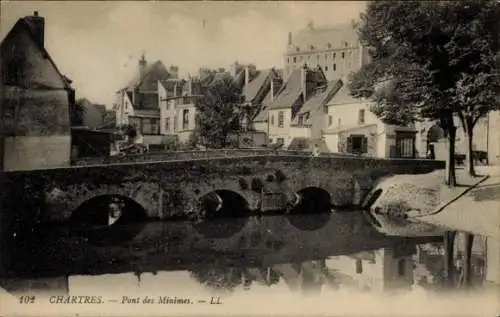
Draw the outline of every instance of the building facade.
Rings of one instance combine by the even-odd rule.
[[[178,77],[178,68],[172,65],[168,70],[161,61],[157,61],[149,65],[143,55],[139,62],[138,72],[134,78],[123,88],[116,93],[117,97],[114,107],[116,114],[116,126],[130,125],[134,126],[140,134],[144,136],[144,142],[153,144],[161,142],[160,115],[160,109],[158,93],[159,89],[158,85],[159,81],[165,80]]]
[[[0,46],[1,54],[1,103],[0,166],[5,170],[21,170],[64,166],[70,164],[71,145],[69,108],[75,101],[75,93],[71,86],[71,81],[61,73],[45,48],[45,19],[35,11],[33,15],[19,19],[3,40]]]
[[[302,107],[318,88],[327,84],[325,76],[320,68],[310,68],[305,65],[303,67],[294,71],[288,78],[278,93],[274,100],[268,107],[268,134],[269,138],[272,143],[280,143],[287,148],[295,137],[305,138],[302,132],[292,128],[292,123]],[[299,135],[293,134],[298,132]]]
[[[339,79],[346,77],[352,72],[358,70],[360,67],[368,62],[368,54],[366,48],[360,45],[355,23],[343,24],[330,27],[316,27],[310,22],[307,27],[296,34],[289,33],[287,49],[284,55],[284,75],[285,81],[296,70],[301,68],[305,64],[309,66],[320,66],[324,73],[328,81]]]
[[[385,124],[374,114],[370,110],[372,103],[370,100],[352,97],[349,93],[347,86],[343,85],[335,95],[326,105],[326,117],[327,127],[324,132],[324,138],[329,151],[335,153],[346,153],[370,156],[384,158],[412,158],[416,157],[415,142],[417,132],[415,128],[411,127],[398,126]]]

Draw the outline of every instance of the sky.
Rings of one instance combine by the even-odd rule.
[[[191,1],[187,2],[145,1],[138,2],[130,1],[70,1],[66,2],[48,1],[1,1],[1,21],[0,36],[2,40],[18,19],[31,14],[36,10],[45,18],[45,46],[62,73],[71,78],[78,98],[85,97],[93,102],[106,104],[109,109],[115,98],[115,92],[126,84],[137,71],[138,58],[144,53],[149,63],[160,59],[166,66],[177,65],[181,76],[194,75],[200,67],[220,68],[227,67],[235,61],[242,63],[254,63],[258,68],[283,67],[282,55],[285,51],[289,31],[296,32],[305,27],[310,20],[318,27],[357,20],[367,4],[361,1],[309,2],[231,2]]]

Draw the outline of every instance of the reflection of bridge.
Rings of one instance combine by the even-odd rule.
[[[227,239],[214,239],[200,235],[190,222],[169,222],[161,221],[125,226],[114,232],[115,235],[135,234],[128,242],[120,243],[113,242],[113,231],[98,238],[98,242],[103,243],[101,238],[106,237],[110,239],[107,245],[96,244],[91,231],[74,232],[61,227],[57,230],[49,229],[35,233],[30,237],[17,241],[11,246],[9,254],[1,254],[11,264],[6,268],[10,276],[28,278],[133,272],[150,272],[174,270],[192,270],[194,266],[209,266],[215,263],[225,266],[245,266],[266,268],[277,264],[292,263],[324,259],[329,256],[344,255],[383,248],[389,248],[406,253],[416,242],[427,242],[441,238],[430,238],[408,239],[397,237],[388,237],[378,233],[368,224],[360,212],[355,211],[350,213],[329,215],[326,226],[314,231],[304,231],[296,228],[292,223],[304,217],[312,218],[325,217],[321,215],[270,216],[263,217],[259,225],[254,217],[248,218],[244,230]],[[219,220],[211,220],[227,227],[232,224]]]

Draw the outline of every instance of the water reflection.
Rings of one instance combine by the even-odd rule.
[[[177,276],[175,286],[193,283],[209,294],[233,294],[237,292],[253,292],[263,288],[267,288],[310,295],[321,294],[325,289],[382,292],[409,291],[415,288],[423,288],[427,290],[440,290],[443,268],[442,237],[428,237],[408,238],[387,236],[375,230],[360,211],[340,214],[331,214],[323,227],[313,231],[300,229],[293,225],[305,220],[314,221],[314,215],[247,217],[245,226],[238,233],[226,238],[204,236],[190,221],[165,222],[145,222],[133,225],[117,226],[114,231],[101,231],[91,228],[75,230],[71,227],[39,228],[35,231],[21,233],[12,240],[7,252],[3,251],[2,255],[8,258],[2,286],[10,291],[21,290],[20,279],[33,281],[37,278],[55,278],[58,282],[46,282],[41,288],[55,288],[72,294],[73,287],[66,277],[66,287],[61,287],[61,276],[69,276],[70,282],[75,275],[84,280],[90,276],[114,276],[118,279],[133,275],[139,289],[150,291],[156,287],[152,284],[164,285],[160,277],[168,272],[170,276]],[[485,251],[480,239],[475,239],[477,246],[473,263],[476,285],[482,284],[485,278]],[[222,230],[231,224],[231,220],[221,220],[212,225]],[[144,277],[154,273],[154,278],[145,286]],[[113,282],[118,293],[122,287],[119,282]],[[456,257],[460,256],[461,251],[458,247]],[[126,290],[134,289],[129,285]]]

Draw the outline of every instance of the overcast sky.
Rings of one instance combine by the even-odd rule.
[[[357,18],[365,6],[364,2],[347,1],[325,2],[168,2],[161,1],[133,2],[109,1],[103,2],[1,1],[1,38],[3,39],[19,17],[30,15],[37,9],[40,15],[46,18],[45,45],[61,71],[74,81],[78,97],[86,97],[94,102],[104,103],[111,108],[115,91],[123,86],[137,70],[137,60],[144,50],[148,61],[162,60],[167,67],[172,64],[180,66],[180,75],[195,74],[199,67],[226,67],[234,61],[253,63],[262,68],[275,66],[282,67],[282,55],[285,51],[288,32],[300,30],[311,20],[316,25],[328,25],[346,22]]]

